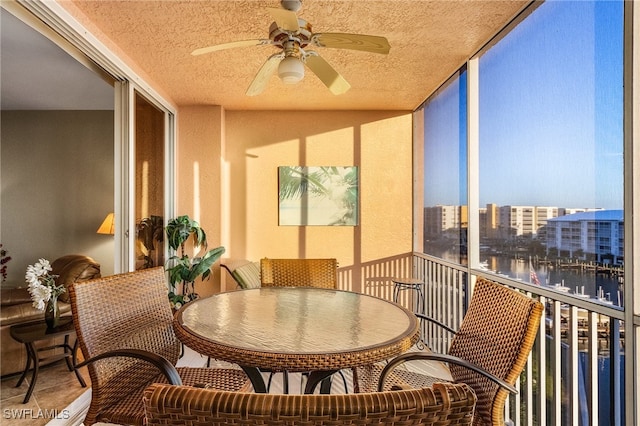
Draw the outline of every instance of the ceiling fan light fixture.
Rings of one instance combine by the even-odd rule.
[[[282,82],[286,84],[295,84],[299,82],[303,79],[304,75],[304,65],[298,58],[291,56],[283,58],[278,67],[278,75]]]
[[[281,0],[281,4],[283,8],[290,11],[297,12],[301,9],[302,4],[302,0]]]

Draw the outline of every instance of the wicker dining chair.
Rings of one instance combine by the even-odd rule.
[[[334,289],[337,288],[337,260],[333,258],[325,259],[276,259],[262,258],[260,264],[260,274],[262,286],[295,287],[299,287],[303,286]]]
[[[156,382],[212,387],[223,390],[234,391],[250,388],[250,382],[242,370],[236,369],[174,367],[182,348],[172,329],[173,314],[167,296],[167,287],[163,267],[157,267],[75,283],[70,288],[70,299],[74,324],[84,360],[78,367],[87,366],[90,375],[92,392],[91,401],[84,425],[100,422],[142,425],[145,421],[142,393],[146,387]]]
[[[474,392],[466,384],[437,383],[430,388],[383,392],[366,394],[332,395],[289,395],[228,392],[159,384],[150,385],[143,393],[148,426],[173,425],[279,425],[390,425],[470,425],[476,401]]]
[[[423,315],[418,316],[443,327],[454,335],[447,354],[424,352],[409,352],[398,356],[385,365],[371,365],[355,369],[354,387],[360,392],[388,389],[392,387],[425,387],[437,379],[406,369],[395,368],[404,362],[416,360],[432,360],[448,363],[451,376],[456,383],[465,383],[474,389],[478,399],[474,425],[505,425],[504,408],[508,393],[517,393],[515,385],[534,343],[543,312],[542,303],[499,284],[480,277],[476,283],[470,305],[457,332],[441,323]]]

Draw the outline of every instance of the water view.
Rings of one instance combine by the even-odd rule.
[[[615,271],[622,271],[621,268],[602,269],[597,272],[594,266],[588,263],[553,261],[548,261],[536,258],[528,259],[499,256],[487,256],[481,264],[482,267],[498,274],[502,274],[514,279],[537,284],[535,281],[536,277],[539,284],[554,287],[556,290],[573,294],[607,304],[611,303],[618,306],[622,306],[622,281]]]
[[[461,67],[424,105],[423,216],[424,252],[458,265],[467,265],[467,249],[479,253],[477,268],[554,291],[567,304],[547,303],[545,314],[547,343],[545,352],[535,346],[533,368],[539,377],[546,373],[545,389],[537,388],[536,376],[526,378],[537,398],[543,393],[547,399],[534,399],[533,418],[530,422],[519,399],[510,400],[521,411],[520,424],[564,424],[608,426],[625,424],[625,402],[630,403],[629,381],[637,378],[624,369],[624,322],[597,312],[604,306],[623,307],[623,267],[633,261],[631,253],[625,260],[624,193],[624,73],[624,9],[628,1],[557,1],[536,3],[536,9],[479,54],[472,68]]]
[[[623,285],[622,276],[623,268],[603,265],[597,270],[594,263],[562,260],[551,260],[546,258],[502,255],[486,255],[480,254],[480,268],[501,275],[529,283],[552,287],[557,291],[575,295],[579,297],[589,298],[593,302],[623,307]],[[467,264],[466,258],[462,258],[457,250],[436,250],[432,248],[429,253],[451,262]]]

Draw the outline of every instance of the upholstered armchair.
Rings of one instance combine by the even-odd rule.
[[[14,340],[10,335],[10,326],[44,318],[44,312],[33,307],[31,297],[26,287],[16,288],[1,288],[0,299],[1,306],[0,313],[1,365],[1,375],[3,376],[22,371],[25,366],[27,354],[24,345]],[[52,262],[52,274],[58,275],[57,284],[63,284],[67,289],[59,298],[61,315],[71,315],[71,307],[69,303],[68,287],[73,283],[100,277],[100,265],[90,257],[82,255],[73,254],[60,257]],[[54,345],[53,341],[43,341],[43,345]]]

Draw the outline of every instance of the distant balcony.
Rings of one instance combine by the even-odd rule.
[[[459,327],[468,304],[470,276],[484,276],[539,299],[545,306],[545,318],[541,323],[535,345],[517,386],[520,392],[506,401],[505,418],[515,425],[576,425],[625,426],[625,404],[635,404],[633,397],[625,398],[625,380],[637,380],[633,371],[625,372],[625,335],[624,310],[613,305],[575,297],[549,287],[532,285],[479,270],[471,270],[422,253],[408,253],[367,263],[357,267],[344,267],[339,269],[339,284],[342,289],[362,292],[391,300],[393,296],[393,284],[390,279],[395,276],[421,278],[426,283],[424,304],[426,313],[455,329]],[[427,343],[437,352],[446,352],[450,342],[450,336],[444,335],[435,326],[427,326],[423,331]],[[412,292],[400,292],[399,302],[409,309],[415,306]],[[636,318],[633,332],[637,334],[639,322]],[[638,406],[631,407],[637,412]]]

